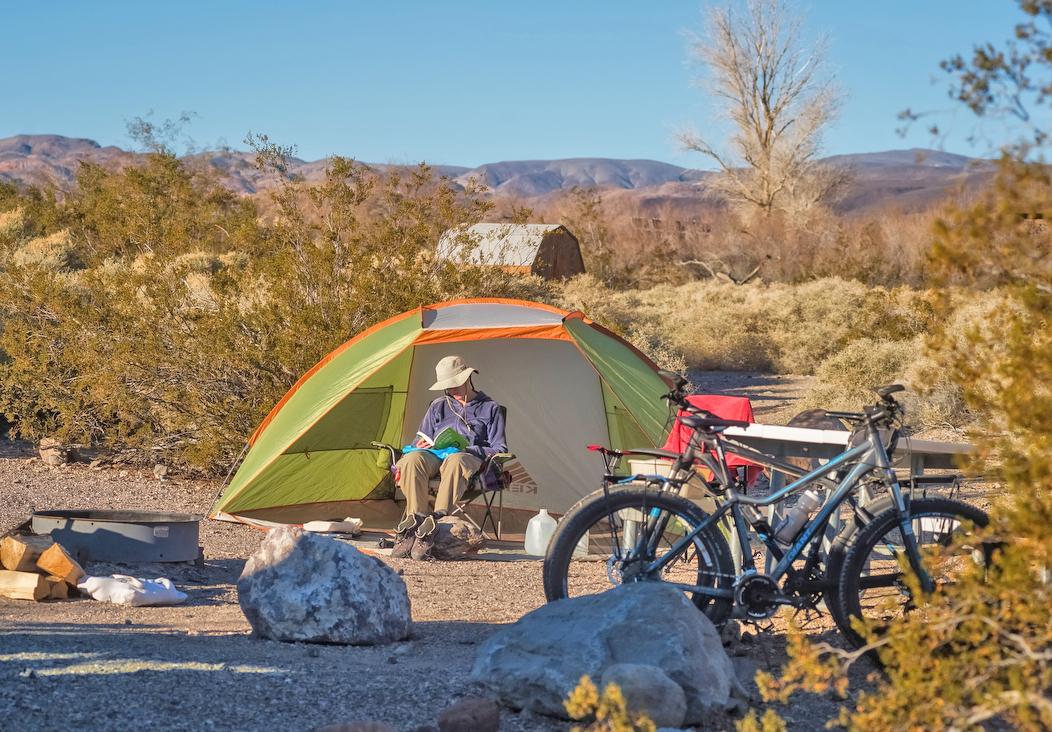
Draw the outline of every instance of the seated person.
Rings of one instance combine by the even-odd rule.
[[[431,403],[420,425],[419,433],[433,437],[449,426],[467,439],[468,445],[464,451],[451,454],[442,459],[426,448],[405,453],[397,463],[400,487],[406,498],[406,516],[411,519],[415,513],[427,513],[429,493],[428,486],[430,478],[440,475],[441,481],[435,501],[435,511],[448,512],[467,489],[469,479],[480,467],[484,458],[507,450],[504,419],[500,406],[488,396],[473,387],[472,375],[478,370],[465,365],[460,356],[446,356],[436,366],[436,382],[429,388],[433,391],[442,391],[443,395]],[[422,438],[415,443],[415,447],[428,447]]]

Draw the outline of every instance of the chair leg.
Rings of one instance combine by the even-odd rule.
[[[455,501],[449,515],[459,515],[476,528],[485,536],[485,516],[481,526],[470,515],[466,510],[466,506],[470,504],[475,498],[463,503]],[[473,481],[469,483],[468,489],[470,492]]]
[[[483,520],[483,525],[481,526],[460,506],[456,506],[450,515],[454,515],[458,513],[469,523],[479,530],[485,537],[485,532],[484,528],[485,520]]]
[[[502,524],[503,502],[503,488],[497,492],[499,493],[498,500],[498,517],[496,534],[496,538],[499,542],[501,540]]]
[[[486,511],[483,520],[483,526],[485,525],[487,518],[495,533],[495,538],[499,540],[499,529],[492,513],[492,508],[495,497],[490,493],[483,493],[483,499],[486,507]]]

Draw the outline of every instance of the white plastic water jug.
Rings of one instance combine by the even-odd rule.
[[[589,533],[587,530],[576,546],[572,554],[572,558],[579,559],[586,557],[589,552]]]
[[[549,542],[557,526],[556,520],[549,515],[546,509],[541,508],[538,514],[531,518],[528,523],[525,536],[525,551],[529,554],[535,556],[544,556]]]

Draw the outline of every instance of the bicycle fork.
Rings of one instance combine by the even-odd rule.
[[[922,590],[927,594],[935,590],[934,583],[924,567],[919,545],[914,529],[910,508],[907,504],[899,482],[891,464],[891,460],[875,426],[871,422],[867,427],[868,438],[873,446],[877,459],[878,466],[883,472],[892,496],[907,557],[910,567],[918,578]]]

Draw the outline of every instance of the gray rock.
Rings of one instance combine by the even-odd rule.
[[[379,560],[362,553],[349,544],[291,527],[280,527],[269,531],[257,551],[249,558],[237,583],[239,603],[257,636],[274,640],[365,645],[389,643],[407,638],[410,628],[410,603],[404,582],[393,570]]]
[[[732,619],[727,621],[720,631],[721,640],[725,647],[733,647],[741,641],[743,627],[739,621]]]
[[[41,461],[50,466],[57,467],[64,465],[70,461],[70,450],[54,438],[43,438],[40,443],[38,451]]]
[[[456,702],[444,710],[439,716],[438,725],[440,732],[498,732],[500,725],[500,708],[497,700],[475,697],[467,697]]]
[[[598,688],[605,689],[608,684],[615,684],[620,688],[628,709],[633,715],[646,714],[658,727],[680,727],[684,722],[687,710],[686,698],[682,688],[658,667],[631,663],[620,663],[606,667]]]
[[[557,601],[538,608],[511,625],[498,630],[478,648],[471,679],[486,685],[510,706],[566,719],[563,702],[584,675],[600,680],[605,670],[614,664],[627,663],[657,666],[685,692],[687,725],[697,724],[732,705],[731,693],[741,689],[714,625],[679,591],[665,585],[644,582],[614,588],[606,593]]]
[[[431,555],[434,559],[443,560],[454,560],[478,553],[484,544],[485,540],[481,531],[469,522],[457,516],[447,516],[440,519],[437,523]]]
[[[168,473],[168,467],[163,464],[159,463],[153,466],[153,475],[159,480],[164,480]]]

